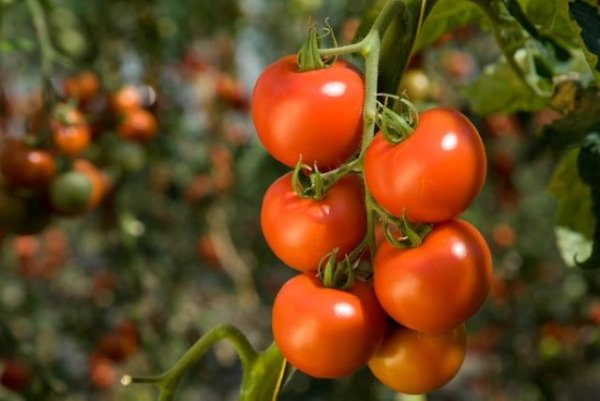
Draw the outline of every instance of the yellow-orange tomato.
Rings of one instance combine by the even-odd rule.
[[[458,373],[465,357],[467,342],[467,334],[464,325],[459,326],[444,332],[433,334],[424,334],[399,326],[390,330],[387,334],[380,348],[368,363],[371,372],[384,384],[395,391],[407,394],[422,394],[430,392],[442,386],[448,382]]]
[[[111,102],[113,110],[117,112],[122,114],[134,110],[141,108],[142,104],[142,99],[141,95],[139,91],[136,87],[130,85],[126,85],[121,88],[114,93],[112,97]]]
[[[118,134],[125,139],[138,142],[144,142],[150,139],[156,135],[158,131],[158,124],[154,115],[147,110],[139,108],[139,109],[130,110],[124,115],[123,120],[118,127]]]

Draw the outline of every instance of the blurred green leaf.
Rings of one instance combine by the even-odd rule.
[[[477,5],[472,2],[465,0],[439,0],[429,14],[419,32],[415,44],[414,53],[432,44],[448,32],[471,23],[476,22],[480,23],[484,19],[484,15]]]
[[[27,52],[32,50],[35,48],[35,44],[29,39],[22,38],[20,39],[14,39],[12,40],[8,39],[4,40],[0,40],[0,54],[3,54],[19,52]]]
[[[535,94],[526,86],[511,68],[503,58],[497,62],[486,67],[484,69],[478,78],[470,84],[462,88],[461,93],[468,101],[475,112],[482,115],[498,112],[533,111],[539,110],[545,106],[546,101]]]
[[[573,149],[565,155],[556,167],[553,173],[548,186],[549,191],[558,199],[558,214],[557,225],[563,227],[580,234],[586,238],[591,239],[594,231],[595,221],[592,211],[592,205],[590,188],[578,177],[577,164],[578,149]]]

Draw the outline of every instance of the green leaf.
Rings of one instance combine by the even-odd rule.
[[[439,0],[425,20],[423,25],[420,30],[415,44],[414,51],[417,52],[430,45],[442,37],[445,33],[474,22],[480,23],[483,19],[484,15],[477,5],[468,0]]]
[[[33,50],[35,47],[34,43],[30,40],[21,38],[22,39],[4,40],[0,40],[0,54],[14,53],[21,52],[25,52]]]
[[[559,252],[566,265],[570,267],[576,266],[576,261],[580,262],[588,258],[592,252],[592,241],[581,234],[568,228],[557,226],[555,230],[556,241]]]
[[[569,51],[571,58],[565,63],[548,54],[549,61],[553,67],[555,75],[568,74],[572,77],[574,73],[579,74],[579,80],[586,86],[595,81],[598,75],[595,69],[598,59],[596,55],[588,51],[580,34],[582,29],[571,19],[569,7],[569,0],[523,0],[524,10],[530,22],[536,26],[540,34],[554,40]]]
[[[587,239],[591,239],[593,235],[595,223],[595,219],[592,212],[592,204],[590,188],[580,179],[577,169],[577,157],[580,150],[574,149],[565,154],[556,167],[553,173],[548,186],[549,191],[558,199],[558,210],[557,225],[568,229],[582,235]]]
[[[577,1],[570,3],[569,7],[571,15],[581,28],[581,37],[587,48],[593,54],[592,56],[588,55],[588,60],[593,67],[594,65],[594,55],[595,57],[595,66],[596,70],[600,70],[600,62],[598,58],[600,55],[600,41],[597,40],[600,36],[600,12],[596,3],[592,4],[586,3],[582,1]]]
[[[535,111],[541,109],[545,106],[546,101],[542,98],[533,93],[531,89],[527,87],[502,57],[498,62],[486,66],[478,78],[468,85],[461,89],[462,96],[466,98],[470,104],[471,108],[478,114],[485,115],[497,112]]]
[[[564,82],[558,88],[558,90],[553,100],[553,104],[556,109],[566,110],[566,116],[544,127],[540,133],[541,137],[540,143],[545,148],[549,148],[555,152],[562,152],[566,147],[578,144],[587,133],[600,128],[600,92],[591,89],[585,90],[578,86],[576,82]]]

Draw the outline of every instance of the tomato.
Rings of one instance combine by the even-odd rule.
[[[91,131],[87,125],[75,125],[71,126],[64,126],[60,127],[53,132],[53,140],[58,149],[64,154],[71,157],[75,157],[85,150],[88,147],[91,140]]]
[[[116,385],[118,380],[118,372],[115,363],[105,356],[96,352],[91,355],[89,362],[89,370],[88,368],[91,383],[97,388],[102,389],[107,389]]]
[[[378,302],[370,285],[357,280],[351,290],[347,291],[323,287],[319,279],[309,272],[294,277],[284,284],[277,295],[273,306],[272,327],[275,340],[284,357],[299,370],[311,376],[319,378],[336,378],[346,376],[356,371],[368,361],[378,348],[385,334],[386,317]]]
[[[121,88],[114,93],[111,100],[111,104],[113,109],[118,113],[126,113],[130,111],[138,109],[142,107],[142,97],[140,91],[135,87],[130,85],[126,85]]]
[[[338,257],[341,261],[345,254],[349,253],[363,240],[366,230],[366,214],[364,204],[363,189],[359,177],[352,175],[343,178],[330,189],[324,198],[320,200],[308,199],[297,196],[291,185],[292,174],[288,173],[274,182],[265,194],[262,205],[261,218],[262,231],[268,244],[275,254],[286,264],[295,269],[305,271],[316,271],[320,261],[335,248],[339,248]]]
[[[439,91],[435,84],[423,70],[419,68],[410,68],[404,74],[400,86],[401,90],[405,90],[407,95],[411,101],[425,101],[436,97]]]
[[[439,222],[449,220],[458,216],[471,204],[482,188],[486,174],[486,158],[484,146],[478,132],[465,116],[454,110],[442,108],[434,108],[420,114],[419,122],[413,134],[405,140],[396,145],[388,143],[381,134],[376,135],[366,152],[364,164],[364,174],[367,186],[377,202],[393,215],[400,217],[405,212],[408,219],[415,222]]]
[[[66,97],[74,98],[82,102],[88,102],[94,98],[99,92],[101,84],[98,75],[91,71],[83,71],[77,75],[67,78],[64,83],[64,89]]]
[[[92,192],[88,204],[88,209],[95,209],[101,202],[110,189],[110,183],[109,178],[92,163],[84,159],[79,159],[74,161],[73,168],[74,170],[85,175],[92,184]]]
[[[387,334],[380,348],[368,364],[371,371],[383,384],[398,392],[408,394],[421,394],[430,392],[442,386],[451,380],[458,372],[464,360],[467,344],[467,335],[464,324],[445,332],[430,334],[420,333],[400,326],[392,329]]]
[[[374,262],[374,287],[380,303],[390,316],[399,323],[414,330],[425,332],[437,332],[447,330],[463,322],[475,313],[485,301],[490,289],[492,278],[492,260],[489,248],[484,238],[471,224],[461,220],[455,220],[437,224],[419,247],[406,249],[399,249],[384,241],[377,251]]]
[[[50,183],[56,172],[56,167],[54,158],[46,151],[27,147],[21,140],[11,139],[5,142],[0,152],[0,170],[7,182],[12,185],[17,186],[38,189],[44,188]]]
[[[76,215],[84,213],[87,209],[91,198],[93,190],[92,183],[86,175],[77,171],[71,171],[62,174],[54,180],[50,187],[50,201],[53,208],[58,212],[65,215]]]
[[[0,384],[9,389],[18,392],[28,385],[31,380],[33,373],[32,369],[29,364],[19,359],[5,359],[0,362]]]
[[[154,115],[148,111],[140,108],[140,109],[131,110],[124,114],[123,120],[117,128],[119,135],[125,139],[138,142],[144,142],[150,139],[156,135],[158,131],[158,124]]]
[[[252,115],[258,135],[266,149],[274,158],[291,167],[295,166],[301,156],[304,163],[312,165],[316,162],[321,170],[330,169],[344,162],[359,150],[362,132],[362,111],[364,96],[364,84],[362,75],[347,62],[339,60],[329,68],[299,73],[295,56],[287,56],[277,61],[266,68],[258,79],[254,89],[252,103]]]

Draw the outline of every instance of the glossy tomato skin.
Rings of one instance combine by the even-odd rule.
[[[388,143],[381,134],[377,134],[368,148],[365,156],[364,173],[367,186],[377,202],[395,216],[401,217],[404,211],[409,221],[434,223],[449,220],[458,216],[469,206],[481,190],[486,176],[487,163],[484,146],[478,132],[465,116],[454,110],[443,108],[434,108],[420,114],[419,122],[414,132],[409,138],[396,145]]]
[[[303,271],[316,271],[321,260],[335,248],[339,248],[338,257],[341,261],[345,254],[349,253],[363,240],[366,230],[366,216],[362,183],[358,176],[352,175],[343,178],[331,188],[323,199],[319,200],[302,198],[296,195],[291,184],[292,174],[288,173],[274,182],[264,195],[261,213],[261,225],[264,236],[269,246],[280,260],[292,268]]]
[[[425,332],[441,332],[456,326],[471,317],[484,303],[490,290],[492,277],[492,260],[489,248],[485,240],[475,227],[465,221],[453,220],[436,225],[419,248],[397,249],[387,242],[382,243],[376,254],[374,262],[374,286],[379,301],[388,314],[397,322],[416,331]]]
[[[117,128],[119,135],[125,139],[137,142],[146,142],[155,136],[158,131],[158,123],[155,116],[150,112],[144,109],[140,108],[126,112],[123,117],[123,120]]]
[[[64,154],[70,157],[75,157],[85,150],[89,146],[91,139],[91,132],[87,124],[83,125],[62,126],[53,131],[53,140],[58,149]]]
[[[43,150],[28,147],[20,140],[11,139],[6,141],[0,151],[0,170],[9,185],[24,187],[35,189],[43,189],[48,185],[56,173],[56,168],[55,161],[51,154]]]
[[[275,340],[282,353],[291,364],[304,373],[317,378],[336,378],[346,376],[356,371],[368,361],[378,348],[384,336],[387,322],[385,314],[379,305],[371,286],[367,283],[357,280],[351,290],[346,291],[324,287],[317,277],[310,273],[303,273],[292,278],[281,288],[274,302],[272,327]]]
[[[362,128],[362,110],[364,98],[364,82],[361,74],[344,61],[339,60],[329,68],[299,73],[296,62],[296,56],[287,56],[275,62],[266,68],[258,79],[254,89],[252,103],[252,115],[258,135],[268,152],[279,161],[291,167],[295,166],[301,154],[303,162],[312,166],[315,162],[321,170],[330,169],[342,163],[352,156],[360,147]]]
[[[382,383],[395,391],[406,394],[422,394],[430,392],[442,386],[451,380],[458,372],[464,360],[467,344],[467,333],[463,324],[447,331],[439,333],[427,334],[421,333],[399,326],[389,330],[381,346],[368,364],[371,371]]]

